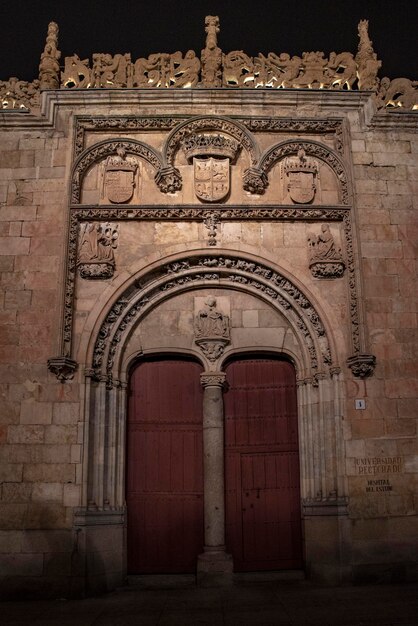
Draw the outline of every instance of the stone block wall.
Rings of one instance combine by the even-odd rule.
[[[333,429],[341,430],[341,446],[328,455],[340,467],[338,479],[344,499],[328,518],[311,507],[305,514],[308,573],[323,580],[398,580],[416,577],[417,495],[417,429],[418,365],[416,253],[417,240],[418,143],[416,113],[375,115],[370,96],[343,92],[300,95],[260,90],[236,97],[226,90],[205,97],[196,92],[150,95],[144,100],[112,100],[112,92],[104,92],[93,102],[94,91],[82,97],[59,93],[57,105],[45,96],[45,118],[24,118],[17,113],[0,115],[0,551],[1,555],[0,586],[7,595],[37,594],[90,593],[120,585],[126,575],[123,500],[99,522],[89,504],[89,455],[88,388],[83,369],[91,367],[95,336],[111,305],[136,278],[193,253],[243,256],[283,270],[324,314],[339,368],[338,403],[326,387],[304,399],[314,413],[322,401]],[[216,232],[216,247],[209,247],[208,228],[202,220],[121,219],[114,277],[103,281],[84,280],[74,271],[73,357],[79,364],[73,380],[59,381],[47,367],[47,360],[61,354],[69,236],[71,170],[75,161],[75,118],[207,114],[218,116],[326,120],[342,119],[344,146],[342,157],[350,176],[355,266],[360,314],[360,332],[369,353],[376,356],[376,369],[370,378],[355,378],[345,361],[353,352],[351,342],[349,281],[346,274],[336,281],[315,279],[310,272],[307,235],[320,233],[320,220],[221,220]],[[136,325],[120,362],[144,351],[194,350],[193,337],[194,296],[225,295],[225,286],[212,287],[172,296]],[[234,349],[281,350],[302,362],[304,347],[284,317],[256,296],[228,290]],[[141,161],[141,184],[136,191],[134,206],[200,205],[193,191],[193,170],[179,150],[175,163],[183,178],[183,190],[165,195],[156,187],[152,166]],[[268,171],[269,183],[264,195],[244,192],[241,178],[250,164],[246,153],[240,153],[225,206],[241,206],[244,212],[265,205],[289,206],[280,177],[280,163]],[[86,132],[85,148],[114,136],[142,140],[160,151],[169,132],[104,131]],[[285,132],[279,138],[273,133],[255,133],[262,151],[279,141],[313,141],[335,150],[333,133]],[[99,209],[103,163],[97,163],[85,174],[80,205]],[[340,206],[337,176],[324,164],[321,175],[321,196],[317,195],[312,206]],[[341,220],[330,222],[331,233],[346,255],[346,242]],[[356,409],[357,399],[365,400],[365,409]],[[301,453],[309,457],[309,445]]]

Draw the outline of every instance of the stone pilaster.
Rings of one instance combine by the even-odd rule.
[[[221,584],[228,581],[232,572],[232,557],[225,552],[225,509],[224,486],[224,422],[222,393],[226,374],[219,372],[201,374],[201,383],[204,389],[203,406],[203,446],[204,468],[204,519],[205,537],[204,553],[199,556],[197,568],[198,581],[203,584]]]

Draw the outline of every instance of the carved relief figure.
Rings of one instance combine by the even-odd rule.
[[[104,223],[86,222],[80,226],[79,250],[77,266],[78,265],[80,276],[87,279],[102,278],[109,278],[113,275],[115,264],[114,250],[117,248],[119,235],[118,226],[108,222]]]
[[[205,23],[205,30],[207,34],[206,43],[206,47],[201,51],[202,73],[202,83],[204,87],[222,87],[222,51],[217,45],[217,35],[220,31],[219,24],[219,16],[206,16]]]
[[[40,105],[39,80],[34,80],[32,83],[18,80],[16,77],[12,77],[7,81],[0,81],[0,108],[5,109],[17,109],[24,108],[31,109]]]
[[[93,86],[96,88],[102,87],[113,88],[127,87],[127,83],[128,73],[127,69],[131,64],[131,58],[130,54],[117,54],[113,57],[109,54],[98,53],[93,55],[93,68],[92,72]]]
[[[122,147],[117,148],[117,155],[108,157],[106,162],[103,183],[102,200],[111,202],[117,204],[127,203],[133,196],[135,185],[135,177],[138,167],[138,163],[135,159],[126,157],[126,150]]]
[[[358,51],[356,56],[356,60],[358,67],[357,71],[358,81],[358,88],[361,90],[377,90],[378,84],[377,73],[382,64],[377,58],[377,56],[373,49],[373,44],[368,35],[368,20],[360,20],[358,27],[359,40]]]
[[[209,361],[214,361],[220,357],[223,353],[226,345],[230,344],[230,321],[229,317],[217,309],[217,302],[215,297],[210,296],[206,299],[204,308],[200,309],[195,317],[194,325],[195,341]]]
[[[315,196],[317,186],[318,168],[316,160],[306,157],[305,150],[300,148],[296,157],[287,157],[284,161],[283,166],[283,170],[285,178],[285,190],[289,195],[291,200],[296,203],[305,204],[312,202]]]
[[[309,266],[314,277],[319,278],[336,278],[342,276],[344,272],[345,265],[340,248],[336,246],[332,233],[328,224],[321,225],[321,232],[316,236],[312,234],[308,236],[309,253],[310,259]]]
[[[216,298],[209,296],[205,303],[205,307],[198,312],[195,321],[195,335],[197,339],[202,338],[208,338],[221,337],[229,339],[230,333],[229,317],[220,312],[216,307]]]
[[[61,74],[61,83],[63,87],[70,88],[87,88],[91,86],[91,70],[89,66],[89,60],[87,59],[81,60],[77,54],[70,57],[65,57],[64,71]]]
[[[222,56],[223,60],[223,82],[224,86],[237,86],[241,87],[246,86],[251,86],[254,81],[254,66],[252,58],[248,56],[242,51],[235,51]]]
[[[200,61],[193,50],[188,50],[183,59],[182,53],[178,51],[170,56],[170,80],[174,87],[195,87],[199,81]]]

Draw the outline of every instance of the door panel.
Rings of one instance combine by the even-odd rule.
[[[227,368],[228,391],[225,395],[226,471],[226,526],[227,548],[233,554],[235,571],[245,571],[261,569],[286,569],[302,567],[302,556],[296,390],[294,369],[288,362],[271,359],[248,359],[234,362]]]
[[[180,359],[167,359],[141,363],[134,371],[131,378],[131,391],[128,415],[127,491],[128,527],[128,573],[191,572],[195,570],[197,556],[203,549],[203,472],[202,439],[202,393],[199,376],[202,371],[200,365],[194,362]]]

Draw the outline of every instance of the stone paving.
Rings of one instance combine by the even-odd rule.
[[[131,585],[104,596],[80,600],[64,600],[17,602],[5,602],[0,607],[2,625],[21,626],[31,624],[38,626],[171,626],[244,626],[248,625],[267,626],[339,626],[416,626],[418,622],[418,584],[328,588],[318,587],[306,582],[239,582],[228,587],[216,588],[198,588],[184,581],[180,588],[167,584],[165,589],[156,589],[149,586]]]

